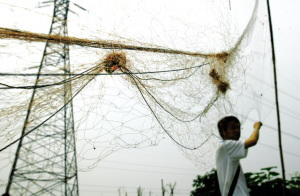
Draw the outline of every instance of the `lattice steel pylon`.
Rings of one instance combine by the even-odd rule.
[[[5,195],[79,195],[78,188],[78,183],[74,123],[71,87],[71,83],[66,75],[70,72],[69,51],[69,45],[46,42],[43,55],[35,82],[35,88],[33,89],[32,96],[29,103],[26,117],[22,131],[22,136],[32,129],[36,130],[20,139],[6,189]],[[67,16],[69,8],[69,0],[54,0],[54,8],[52,22],[50,29],[49,34],[67,36]],[[51,102],[41,106],[34,101],[41,96],[48,96],[55,102],[60,101],[64,107],[57,111],[51,110]],[[37,88],[38,85],[42,85],[50,81],[54,83],[58,81],[67,81],[62,85],[46,88]],[[47,78],[39,75],[50,72],[55,69],[62,73],[62,76],[52,77]],[[38,112],[41,107],[46,107],[47,112],[45,112],[40,116]],[[44,120],[52,116],[48,121]]]

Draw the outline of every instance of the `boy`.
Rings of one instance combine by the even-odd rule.
[[[246,180],[244,174],[240,165],[240,159],[247,157],[248,148],[253,146],[257,143],[259,136],[259,131],[262,124],[261,122],[256,122],[254,125],[254,130],[251,136],[246,140],[239,140],[240,136],[240,122],[235,116],[229,116],[225,117],[218,122],[218,126],[219,132],[223,140],[221,142],[216,154],[216,161],[218,180],[220,189],[222,196],[234,195],[235,196],[249,196],[248,187],[247,189]]]

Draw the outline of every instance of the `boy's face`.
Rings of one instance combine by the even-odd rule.
[[[228,124],[227,131],[227,133],[225,133],[225,139],[238,140],[239,140],[240,136],[240,123],[234,121],[230,121]]]

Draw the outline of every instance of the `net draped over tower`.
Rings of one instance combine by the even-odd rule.
[[[22,133],[18,145],[9,180],[5,192],[14,195],[78,195],[77,166],[74,125],[73,108],[71,99],[72,93],[71,82],[66,82],[62,85],[52,88],[37,88],[35,87],[46,84],[49,82],[64,81],[68,80],[69,76],[65,75],[47,79],[40,76],[40,74],[49,73],[49,70],[55,70],[57,73],[66,74],[70,73],[69,46],[65,44],[46,42],[41,62],[38,71],[33,89],[30,90],[31,96],[26,102],[28,106],[26,113],[25,121],[22,127]],[[56,0],[54,4],[53,18],[49,34],[67,36],[67,17],[69,6],[69,0]],[[53,107],[58,101],[64,106],[60,109]],[[48,96],[50,102],[43,102],[41,97]],[[26,135],[29,131],[35,129],[33,133]]]
[[[186,157],[202,168],[212,167],[215,158],[213,153],[219,138],[216,125],[218,120],[225,115],[232,114],[237,115],[243,122],[252,109],[257,109],[262,116],[267,115],[274,106],[271,101],[266,99],[270,86],[264,85],[263,81],[268,81],[270,77],[263,75],[271,64],[269,38],[266,30],[268,23],[265,14],[265,2],[257,1],[249,3],[253,8],[248,14],[247,22],[242,25],[242,33],[237,33],[229,16],[231,12],[222,10],[222,3],[216,4],[204,1],[192,6],[186,3],[176,4],[168,4],[168,8],[140,2],[128,5],[122,1],[117,1],[94,5],[84,5],[91,8],[87,15],[73,16],[68,22],[72,33],[67,36],[63,34],[48,35],[41,30],[37,31],[33,28],[14,28],[10,26],[2,26],[0,33],[3,43],[8,40],[12,43],[8,49],[16,45],[29,53],[25,59],[23,54],[11,52],[6,58],[14,60],[18,66],[2,75],[1,90],[4,96],[10,99],[4,102],[0,119],[4,123],[1,147],[17,139],[23,126],[18,122],[26,116],[32,91],[37,91],[26,130],[31,132],[25,137],[40,134],[41,127],[47,131],[49,141],[53,131],[62,126],[51,125],[51,122],[62,122],[62,112],[66,110],[66,115],[72,115],[72,102],[74,112],[78,165],[83,169],[90,169],[96,166],[97,162],[114,152],[126,148],[138,148],[157,145],[162,138],[167,135],[180,147]],[[53,63],[46,59],[50,66],[43,66],[37,81],[33,72],[35,55],[44,41],[50,46],[45,56],[58,55],[58,46],[70,48],[71,68],[51,66],[51,64],[60,64],[59,59],[68,59],[67,55],[59,53],[62,58],[53,59]],[[63,143],[53,142],[53,155],[45,153],[46,158],[59,157]],[[208,13],[220,9],[220,13]],[[176,10],[183,9],[181,16]],[[73,116],[66,117],[73,122]],[[23,156],[29,156],[27,152],[23,152]],[[261,108],[262,103],[269,107]],[[186,13],[185,6],[190,6]],[[56,46],[50,51],[51,45]],[[208,19],[205,14],[211,14]],[[249,74],[255,78],[249,79]],[[222,21],[216,24],[215,20]],[[42,168],[48,168],[45,164]]]

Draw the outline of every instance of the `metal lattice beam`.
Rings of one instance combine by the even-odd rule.
[[[63,88],[59,87],[54,87],[42,89],[34,89],[29,103],[26,117],[22,131],[22,135],[41,124],[43,120],[57,112],[53,117],[33,132],[22,138],[19,142],[6,190],[6,196],[10,193],[14,195],[79,195],[78,188],[78,183],[74,127],[73,106],[70,98],[72,97],[71,82],[64,84]],[[39,74],[47,73],[51,69],[59,70],[59,73],[64,74],[69,73],[70,68],[69,51],[69,45],[46,42],[35,85],[41,85],[50,79],[39,78]],[[54,5],[53,18],[49,34],[67,36],[67,16],[69,8],[69,0],[55,0]],[[35,103],[35,100],[42,96],[49,96],[53,101],[62,103],[67,105],[62,110],[58,112],[51,109],[51,102],[42,106]],[[55,77],[55,81],[67,80],[67,75]],[[41,107],[45,107],[45,112],[40,116],[38,112]]]

